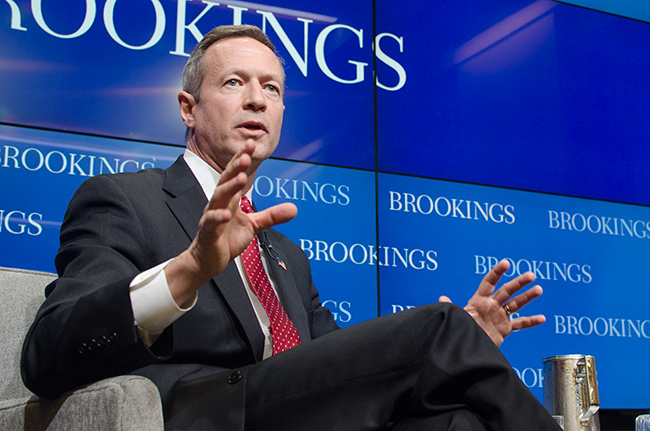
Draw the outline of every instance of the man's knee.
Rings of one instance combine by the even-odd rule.
[[[467,409],[460,409],[449,413],[449,421],[446,429],[450,431],[476,431],[487,430],[487,427],[482,419],[478,415]]]
[[[396,424],[391,431],[423,431],[436,430],[459,431],[480,431],[488,429],[482,419],[478,415],[467,409],[461,408],[459,409],[433,415],[429,417],[407,418]]]
[[[461,327],[465,325],[474,325],[475,323],[469,314],[462,308],[455,304],[443,302],[438,302],[417,307],[407,311],[415,311],[415,310],[423,316],[430,317],[436,317],[440,320],[453,322]]]
[[[436,302],[438,303],[433,303],[420,306],[414,309],[420,309],[432,312],[454,313],[460,311],[464,311],[462,308],[455,304],[446,302]]]

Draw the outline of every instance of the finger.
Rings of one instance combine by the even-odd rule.
[[[245,173],[241,172],[238,175],[226,182],[220,182],[215,189],[211,198],[207,205],[207,209],[229,208],[233,211],[235,211],[238,205],[240,196],[243,189],[246,186],[248,177]]]
[[[287,222],[294,218],[297,213],[297,207],[291,203],[282,203],[258,212],[248,214],[249,218],[253,225],[256,234],[265,229],[275,225]]]
[[[237,176],[239,173],[244,172],[251,167],[252,160],[251,158],[256,146],[252,143],[248,142],[238,150],[228,163],[221,173],[220,183],[222,182],[226,182]]]
[[[546,320],[545,315],[535,315],[533,316],[529,316],[519,317],[511,321],[512,330],[518,330],[530,328],[536,326],[543,324]]]
[[[518,311],[526,305],[543,294],[543,290],[540,285],[536,285],[522,294],[515,297],[508,301],[507,302],[509,308],[513,313]]]
[[[502,304],[509,300],[508,299],[522,288],[535,280],[535,275],[531,272],[527,272],[506,283],[493,295],[493,298],[497,303]]]
[[[509,262],[504,259],[497,263],[488,273],[483,279],[478,288],[477,293],[479,295],[488,297],[493,293],[496,286],[499,281],[504,273],[509,269]]]
[[[439,302],[442,303],[452,303],[451,299],[448,297],[443,295],[439,297]]]
[[[229,221],[232,217],[232,212],[228,209],[217,209],[215,210],[209,210],[204,213],[199,223],[199,235],[203,238],[211,242],[214,237],[218,236],[217,229],[218,226]]]

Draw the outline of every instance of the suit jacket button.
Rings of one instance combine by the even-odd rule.
[[[242,378],[242,374],[240,371],[236,371],[236,372],[231,373],[228,379],[229,384],[235,384],[241,380]]]

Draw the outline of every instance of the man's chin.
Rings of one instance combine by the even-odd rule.
[[[258,164],[271,157],[278,145],[272,145],[265,143],[254,142],[256,146],[254,152],[252,156],[253,161],[258,163]]]

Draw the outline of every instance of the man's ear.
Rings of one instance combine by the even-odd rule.
[[[196,105],[196,101],[195,97],[191,94],[185,91],[180,91],[178,94],[178,99],[180,110],[180,114],[182,118],[185,125],[190,128],[194,128],[195,122],[195,117],[193,111]]]

